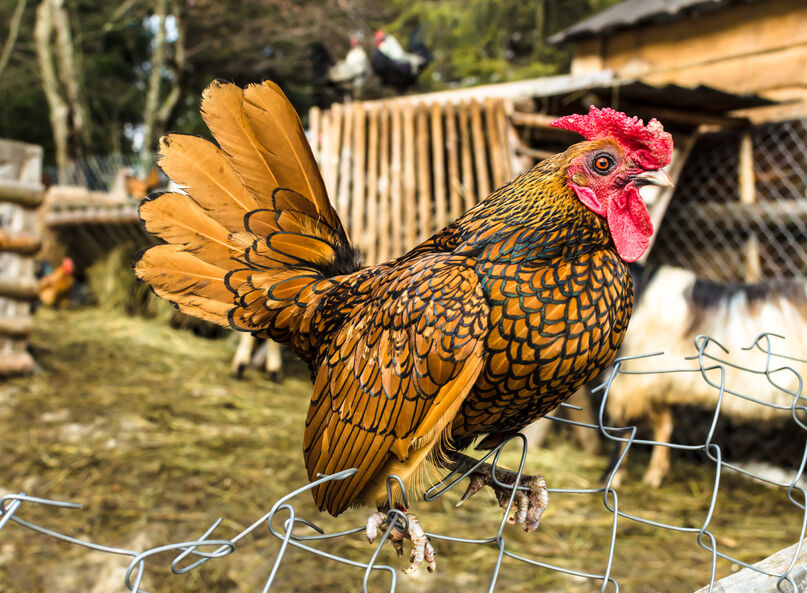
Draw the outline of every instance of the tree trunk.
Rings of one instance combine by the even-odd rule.
[[[41,0],[37,10],[37,17],[34,31],[36,48],[43,88],[49,106],[50,118],[54,140],[57,166],[59,170],[59,181],[63,181],[64,173],[71,160],[81,155],[88,140],[88,125],[84,103],[80,90],[80,73],[76,64],[74,47],[67,12],[63,5],[63,0]]]
[[[165,62],[167,40],[166,31],[167,0],[155,0],[154,15],[158,19],[158,24],[154,39],[154,47],[150,67],[144,114],[143,141],[140,157],[142,173],[146,175],[152,164],[152,153],[154,145],[155,127],[159,113],[159,104],[161,80]]]
[[[35,26],[35,42],[43,88],[48,104],[52,131],[54,138],[56,162],[60,177],[69,163],[69,133],[68,116],[69,108],[60,93],[59,82],[53,60],[51,44],[51,36],[54,28],[53,19],[53,13],[51,0],[42,0],[37,9],[37,16]]]
[[[28,0],[19,0],[10,21],[9,26],[9,33],[2,50],[0,54],[0,79],[2,79],[2,74],[9,60],[15,44],[19,31],[21,18]]]

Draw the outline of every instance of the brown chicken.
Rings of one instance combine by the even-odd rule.
[[[142,202],[140,214],[147,228],[168,243],[148,249],[135,264],[136,274],[187,314],[290,344],[311,369],[314,385],[304,436],[304,457],[310,479],[355,467],[358,471],[347,479],[324,482],[313,490],[317,505],[335,515],[355,505],[387,505],[385,479],[390,473],[400,476],[409,492],[421,494],[427,468],[472,468],[460,451],[479,439],[481,448],[489,448],[551,410],[612,362],[623,338],[632,309],[632,284],[625,262],[639,258],[646,248],[653,228],[637,189],[644,184],[669,184],[669,177],[659,169],[670,162],[673,141],[656,120],[644,123],[609,109],[561,118],[553,125],[581,133],[586,139],[519,176],[403,257],[363,269],[331,204],[297,115],[278,87],[269,81],[242,89],[215,81],[203,94],[202,115],[220,147],[193,136],[171,135],[161,140],[160,167],[189,194],[167,193]],[[526,531],[535,529],[548,498],[542,478],[525,477],[516,519]],[[415,519],[411,516],[412,571],[425,559],[433,569],[433,551]],[[492,480],[475,473],[466,497]],[[372,537],[385,515],[376,513],[367,524]],[[511,493],[496,492],[505,505]]]
[[[40,302],[45,306],[55,308],[60,308],[64,306],[71,297],[75,281],[74,278],[74,266],[73,261],[69,258],[65,257],[60,265],[50,273],[40,279],[38,285],[38,297]]]

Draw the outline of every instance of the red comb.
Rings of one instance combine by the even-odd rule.
[[[592,105],[587,115],[575,114],[559,118],[549,125],[582,134],[587,140],[611,137],[625,147],[634,161],[643,168],[649,170],[658,169],[668,165],[671,159],[673,144],[672,137],[656,119],[651,119],[646,126],[642,120],[635,117],[629,117],[625,114],[606,107],[600,110]]]

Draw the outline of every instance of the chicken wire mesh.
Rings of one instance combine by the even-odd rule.
[[[797,119],[704,134],[699,137],[687,161],[662,224],[650,259],[650,263],[677,265],[695,271],[699,276],[716,281],[753,281],[763,278],[807,276],[807,138],[807,119]]]
[[[553,421],[594,429],[611,442],[625,445],[603,486],[588,488],[549,488],[551,496],[600,496],[605,509],[612,516],[607,561],[600,571],[551,564],[513,551],[505,527],[515,506],[516,488],[498,481],[495,472],[503,449],[512,441],[520,447],[519,478],[523,472],[528,451],[525,436],[515,435],[487,454],[478,462],[491,461],[494,482],[510,491],[510,499],[496,530],[483,537],[469,538],[426,532],[433,542],[448,541],[470,546],[486,546],[496,559],[487,590],[496,591],[505,558],[529,565],[537,570],[556,571],[593,582],[601,592],[621,590],[617,579],[613,576],[615,552],[620,545],[619,528],[631,523],[687,534],[711,557],[711,570],[702,575],[709,591],[722,590],[715,586],[717,559],[723,559],[775,579],[778,591],[792,593],[805,590],[800,584],[802,575],[796,563],[807,528],[807,492],[801,484],[807,462],[807,439],[801,439],[802,458],[786,479],[774,480],[727,460],[714,434],[726,398],[740,398],[755,406],[776,408],[807,438],[807,418],[801,376],[789,365],[807,361],[784,354],[778,336],[764,333],[743,349],[756,353],[759,364],[743,366],[734,363],[724,346],[707,336],[698,336],[695,341],[696,354],[684,360],[681,367],[638,371],[629,369],[636,358],[650,358],[653,354],[617,359],[605,382],[594,390],[603,393],[595,425],[557,417]],[[714,391],[712,422],[703,441],[697,444],[664,443],[665,448],[698,451],[714,466],[714,481],[710,486],[710,502],[698,525],[692,525],[692,516],[678,523],[664,522],[620,508],[619,490],[611,486],[631,447],[663,444],[652,440],[638,439],[636,426],[610,426],[604,415],[612,383],[619,374],[665,374],[672,373],[697,373]],[[174,574],[183,575],[208,562],[221,560],[246,545],[246,535],[263,530],[279,540],[279,548],[261,591],[271,591],[290,548],[311,554],[324,563],[342,563],[356,568],[362,575],[362,591],[397,590],[398,568],[379,562],[379,554],[394,526],[405,528],[409,518],[397,508],[388,511],[385,532],[373,547],[367,547],[368,561],[361,562],[321,549],[318,544],[363,533],[365,526],[327,533],[310,518],[299,517],[293,502],[320,482],[345,479],[356,471],[352,469],[324,476],[287,494],[275,503],[270,510],[239,533],[224,535],[220,517],[197,540],[174,542],[141,550],[109,546],[71,536],[59,530],[56,518],[53,526],[30,522],[22,517],[29,506],[80,509],[81,504],[14,493],[0,497],[0,532],[11,525],[32,531],[31,537],[49,537],[98,552],[131,557],[128,567],[121,575],[122,584],[132,593],[147,593],[141,586],[150,563],[161,561],[160,554],[174,554],[169,567]],[[792,556],[785,569],[777,572],[751,565],[719,549],[717,536],[710,528],[721,492],[721,478],[726,472],[739,474],[785,492],[801,529]],[[773,404],[754,393],[743,393],[726,386],[727,371],[764,377],[773,389],[785,395],[789,405]],[[462,482],[474,469],[462,473],[453,472],[425,493],[426,501],[437,499]],[[386,573],[390,583],[385,587],[377,586],[377,578],[370,582],[373,573]],[[392,489],[401,478],[389,476],[387,480],[388,499],[392,501]],[[306,530],[314,535],[302,535],[299,530]],[[695,360],[696,366],[683,363]]]

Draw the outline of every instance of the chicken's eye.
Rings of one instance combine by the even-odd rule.
[[[596,172],[600,174],[604,174],[608,173],[615,163],[613,158],[610,155],[602,154],[596,157],[594,161],[594,168]]]

